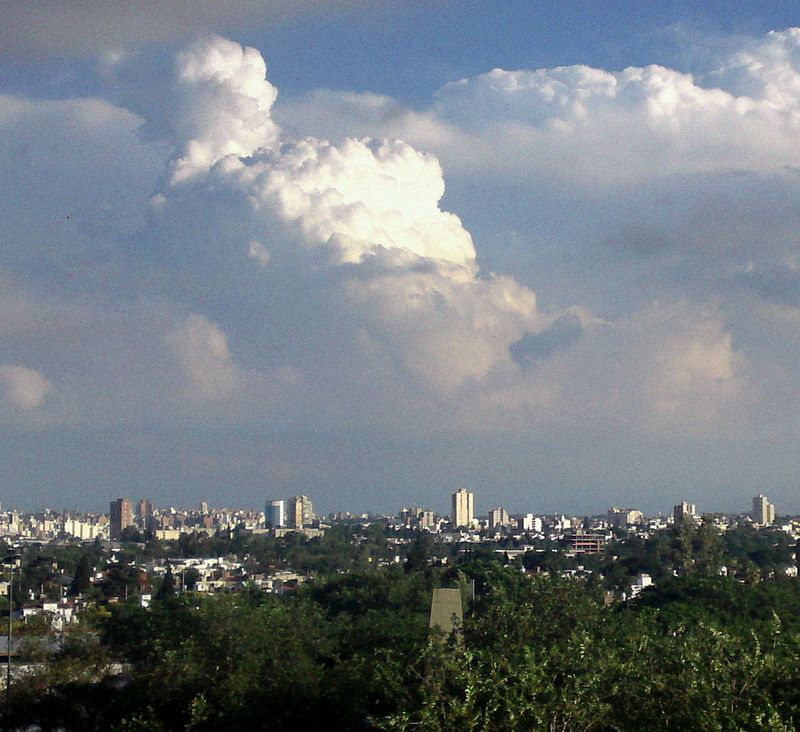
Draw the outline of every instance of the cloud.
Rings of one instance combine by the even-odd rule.
[[[799,390],[795,276],[797,174],[768,155],[749,167],[761,142],[740,159],[726,141],[736,131],[713,132],[734,110],[742,90],[709,95],[690,75],[650,68],[627,73],[577,68],[476,78],[458,89],[446,87],[429,109],[416,112],[387,97],[321,92],[288,103],[277,97],[259,52],[216,37],[203,37],[156,72],[122,58],[108,78],[116,103],[91,98],[52,102],[11,97],[0,109],[3,210],[0,225],[8,236],[0,276],[0,335],[14,362],[35,364],[49,375],[58,363],[57,399],[46,402],[52,423],[100,426],[160,425],[200,432],[237,428],[256,444],[265,422],[291,455],[308,438],[347,454],[345,431],[398,445],[411,436],[430,454],[470,443],[489,462],[488,438],[526,446],[557,434],[563,456],[581,439],[649,441],[659,451],[662,441],[739,439],[776,412],[789,435],[798,427],[787,396]],[[664,114],[675,116],[675,131],[648,106],[658,85],[680,91]],[[772,118],[780,144],[789,118],[777,109]],[[787,309],[770,320],[762,305],[771,297]],[[767,107],[758,102],[751,124],[766,125]],[[621,134],[631,124],[630,146]]]
[[[185,217],[184,207],[195,199],[231,196],[243,203],[234,216],[246,218],[258,244],[266,240],[277,254],[275,277],[298,277],[305,267],[319,268],[328,274],[315,278],[316,291],[307,291],[311,303],[326,303],[325,310],[346,322],[336,326],[347,340],[324,366],[334,372],[346,349],[355,347],[363,360],[355,366],[374,381],[390,378],[438,398],[447,398],[467,422],[480,421],[479,412],[502,407],[526,424],[566,418],[581,422],[607,418],[640,428],[710,429],[722,416],[747,407],[748,385],[742,376],[745,359],[735,351],[723,317],[699,315],[686,306],[645,310],[617,320],[602,320],[578,310],[539,312],[534,292],[513,278],[480,272],[472,239],[457,217],[438,206],[445,189],[439,161],[398,140],[346,138],[336,143],[314,137],[294,139],[250,139],[238,153],[198,160],[189,186],[171,184],[162,189],[165,217]],[[589,89],[588,98],[618,94],[647,110],[647,89],[660,83],[684,86],[687,99],[692,99],[691,79],[650,70],[625,75],[632,89],[619,93],[620,79],[580,69],[564,76],[561,83]],[[224,99],[228,83],[210,87],[201,78],[185,83],[180,102],[182,111],[198,122],[191,139],[204,137],[203,119],[220,139],[236,137],[241,122],[234,113],[223,121],[202,111],[216,106],[215,93]],[[230,51],[230,42],[219,38],[195,45],[180,57],[204,69],[222,50],[237,58],[251,53]],[[490,83],[547,97],[542,77],[509,79],[496,73]],[[254,106],[255,124],[266,129],[271,122],[271,108]],[[552,103],[556,109],[581,117],[569,102]],[[184,160],[185,140],[176,137],[176,160]],[[327,257],[307,261],[302,252],[320,249]],[[324,383],[338,381],[326,373],[315,374]],[[259,247],[251,247],[250,256],[258,261]],[[253,74],[253,88],[263,88]]]
[[[77,272],[89,252],[105,249],[144,225],[148,199],[163,168],[164,150],[142,142],[137,133],[143,120],[131,112],[99,99],[32,100],[10,95],[0,95],[0,168],[8,173],[0,178],[0,198],[4,204],[0,213],[0,230],[4,243],[4,263],[47,257],[60,260],[60,264]]]
[[[719,312],[687,303],[655,305],[626,318],[585,328],[583,338],[548,367],[562,369],[561,383],[571,394],[569,401],[576,407],[575,414],[596,421],[590,415],[605,415],[609,422],[656,433],[675,434],[682,432],[700,435],[718,430],[735,431],[744,429],[745,413],[759,397],[750,379],[748,360],[734,348],[733,338]]]
[[[339,145],[313,138],[279,141],[279,130],[269,112],[278,92],[265,78],[266,66],[259,52],[214,35],[200,40],[177,55],[173,79],[166,84],[173,89],[173,99],[157,111],[145,100],[140,111],[147,117],[147,130],[168,140],[177,150],[170,164],[170,187],[212,174],[214,183],[244,193],[255,208],[262,208],[285,223],[296,225],[306,244],[336,248],[342,261],[354,262],[381,249],[397,249],[416,255],[472,267],[475,254],[471,239],[455,215],[440,210],[438,203],[445,191],[439,161],[399,141],[346,139]]]
[[[5,384],[6,398],[10,404],[25,410],[31,410],[40,406],[46,396],[53,388],[52,384],[38,371],[20,365],[0,364],[0,380]]]
[[[607,185],[675,174],[744,169],[762,171],[799,161],[794,141],[796,133],[793,110],[776,108],[770,102],[735,96],[725,90],[700,88],[690,75],[655,65],[613,73],[580,67],[534,72],[496,71],[443,88],[437,109],[444,120],[470,131],[473,141],[462,153],[472,147],[473,153],[462,165],[501,167],[514,175],[525,175],[533,171],[573,185]],[[494,138],[501,154],[492,154],[485,138]]]
[[[338,143],[308,137],[297,140],[252,139],[236,154],[230,153],[215,161],[213,156],[193,163],[193,185],[185,189],[175,179],[162,193],[167,203],[164,215],[179,215],[181,204],[203,190],[227,191],[246,199],[255,222],[262,222],[261,239],[292,238],[303,248],[324,250],[330,258],[327,267],[346,268],[331,278],[333,297],[345,295],[341,310],[358,310],[357,320],[372,340],[389,348],[389,358],[432,388],[450,392],[470,379],[481,379],[500,365],[510,363],[508,348],[521,334],[538,326],[534,294],[512,279],[479,274],[472,238],[455,215],[438,206],[445,189],[439,161],[398,140],[348,138]],[[204,114],[206,109],[224,106],[228,83],[208,87],[202,78],[187,77],[181,100],[182,115],[207,123],[219,139],[233,139],[241,127],[252,127],[252,120],[236,118],[235,109],[221,124],[218,116]],[[223,53],[239,57],[222,38],[196,45],[180,56],[183,64],[205,68]],[[257,128],[271,125],[269,105],[251,107]],[[200,123],[191,133],[192,140],[207,136]],[[177,139],[178,150],[186,149],[186,140]],[[178,170],[186,157],[178,151]],[[253,78],[251,88],[262,88]]]
[[[780,31],[771,31],[761,38],[744,40],[742,48],[723,61],[717,69],[709,74],[709,79],[741,96],[768,102],[777,109],[797,109],[800,104],[800,28],[795,27]]]
[[[439,93],[435,109],[441,119],[481,138],[490,133],[508,152],[513,148],[524,155],[495,157],[502,164],[513,165],[521,161],[532,170],[573,180],[586,176],[593,185],[676,174],[729,170],[765,171],[797,163],[797,113],[800,103],[798,47],[800,36],[796,31],[770,35],[746,58],[733,59],[740,83],[717,87],[701,85],[692,75],[660,66],[630,67],[616,73],[584,66],[512,71],[500,69],[445,85]],[[710,80],[724,83],[730,74],[711,75]]]
[[[460,133],[457,127],[446,123],[432,110],[421,111],[410,109],[391,97],[367,92],[356,93],[347,91],[319,89],[300,95],[282,99],[274,108],[273,115],[277,122],[297,138],[308,135],[338,140],[348,137],[384,137],[403,140],[429,151],[442,150],[449,146]]]
[[[188,393],[190,397],[199,400],[221,400],[231,395],[239,379],[237,369],[233,362],[229,351],[225,334],[219,327],[199,315],[190,314],[182,326],[165,337],[167,344],[172,347],[181,367],[189,380]]]
[[[509,350],[514,361],[524,369],[532,368],[537,361],[546,358],[561,349],[567,347],[579,338],[582,332],[582,325],[578,316],[569,313],[559,317],[545,330],[539,333],[527,333],[522,338],[511,345]]]
[[[475,254],[471,239],[456,216],[439,209],[438,203],[444,191],[441,169],[435,158],[423,155],[400,141],[346,140],[339,145],[308,138],[285,146],[280,155],[261,154],[246,165],[240,161],[228,161],[224,173],[230,181],[248,191],[253,203],[288,223],[296,224],[306,243],[313,246],[323,245],[334,249],[342,262],[359,262],[365,256],[385,249],[473,268]]]
[[[393,100],[368,94],[321,91],[290,101],[276,113],[287,124],[306,134],[336,135],[348,127],[363,135],[397,134],[410,143],[439,155],[449,175],[499,175],[548,180],[553,184],[593,188],[640,182],[673,175],[740,170],[764,172],[800,163],[797,143],[800,93],[800,30],[791,28],[748,43],[747,49],[721,61],[717,70],[698,79],[690,73],[655,65],[612,71],[580,65],[549,68],[508,70],[499,68],[443,85],[429,110],[407,110]]]
[[[244,156],[259,148],[274,146],[279,132],[268,114],[278,92],[266,79],[266,64],[258,51],[215,36],[208,36],[177,54],[173,112],[168,118],[170,138],[179,145],[179,156],[172,163],[170,181],[174,185],[206,170],[226,155]]]
[[[734,349],[732,336],[718,319],[709,314],[701,314],[699,319],[686,323],[682,329],[676,329],[670,318],[654,313],[644,322],[652,328],[650,336],[654,341],[649,348],[639,345],[640,354],[633,353],[634,360],[639,356],[651,367],[650,375],[644,382],[643,396],[651,408],[651,422],[657,423],[661,420],[691,425],[698,431],[721,424],[720,419],[732,407],[742,407],[742,401],[750,398],[745,359]]]
[[[513,366],[509,347],[526,331],[541,326],[534,293],[508,277],[477,278],[469,281],[455,281],[434,270],[423,273],[391,272],[375,278],[354,280],[347,286],[350,297],[362,306],[365,332],[395,355],[405,369],[416,377],[417,382],[438,394],[451,394],[468,385],[489,378],[493,372],[507,370]]]

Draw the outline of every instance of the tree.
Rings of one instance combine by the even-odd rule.
[[[171,566],[168,564],[164,577],[154,599],[158,601],[164,601],[174,596],[175,592],[175,579],[173,575]]]
[[[407,573],[426,570],[428,566],[428,560],[430,553],[430,535],[421,531],[416,531],[408,550],[405,561],[404,568]]]
[[[717,576],[723,563],[723,544],[719,531],[709,517],[704,517],[702,523],[695,533],[693,541],[693,548],[696,559],[696,568],[699,574],[710,577]]]
[[[200,571],[195,567],[188,567],[183,574],[183,585],[185,590],[192,591],[194,590],[200,578]]]
[[[88,590],[91,585],[90,579],[91,579],[92,568],[87,554],[82,554],[75,568],[72,582],[69,591],[69,595],[74,596],[81,595]]]
[[[682,516],[681,521],[673,528],[673,551],[674,563],[677,569],[684,575],[688,574],[693,571],[693,539],[695,531],[695,527],[692,519],[686,516]]]

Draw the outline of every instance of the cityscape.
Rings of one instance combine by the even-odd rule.
[[[273,575],[263,569],[246,574],[242,563],[218,558],[169,556],[169,549],[197,543],[199,538],[243,536],[285,539],[294,533],[304,541],[321,538],[333,527],[345,527],[351,538],[370,526],[385,535],[388,554],[374,558],[376,566],[404,562],[414,532],[429,536],[431,553],[444,562],[456,560],[473,546],[484,545],[517,560],[556,550],[576,562],[604,554],[614,543],[631,538],[643,541],[688,522],[695,527],[705,523],[720,533],[742,528],[766,530],[792,544],[800,540],[800,517],[776,517],[775,507],[763,493],[752,498],[752,509],[737,515],[699,514],[694,503],[680,502],[668,515],[646,516],[640,509],[612,507],[604,515],[579,517],[560,514],[542,515],[531,513],[512,515],[500,506],[481,516],[475,514],[475,493],[462,488],[451,495],[451,515],[441,516],[427,509],[403,507],[394,515],[338,513],[317,517],[310,496],[302,495],[266,501],[264,510],[211,508],[205,500],[195,508],[157,508],[146,498],[135,503],[126,497],[110,501],[108,514],[47,511],[33,513],[5,512],[0,515],[0,536],[10,548],[24,552],[26,546],[68,547],[89,543],[111,558],[127,545],[161,545],[164,556],[139,567],[147,575],[162,580],[168,566],[179,570],[192,569],[194,592],[230,591],[256,585],[268,592],[279,591],[287,579],[294,585],[314,576],[287,565]],[[70,582],[61,582],[59,597],[52,597],[52,591],[27,598],[17,617],[25,619],[53,611],[53,600],[64,600]],[[628,597],[653,581],[651,577],[629,577]],[[797,562],[788,553],[782,572],[791,577],[797,576]],[[56,623],[75,618],[73,605],[65,602],[59,611],[67,614]],[[579,563],[566,574],[580,573],[584,568]],[[9,582],[0,583],[0,595],[8,592]],[[105,574],[99,571],[92,582],[104,582]],[[146,603],[151,594],[140,592]]]
[[[331,644],[338,623],[354,623],[369,638],[368,647],[399,653],[396,626],[412,644],[401,674],[404,686],[438,655],[485,649],[491,660],[508,641],[489,642],[495,622],[510,623],[505,633],[552,633],[553,648],[570,641],[577,629],[607,637],[610,623],[622,622],[621,631],[651,611],[656,625],[637,632],[656,641],[658,624],[675,614],[680,624],[688,613],[707,613],[711,638],[727,622],[764,634],[770,620],[799,608],[800,517],[780,515],[765,494],[754,495],[750,509],[739,514],[701,513],[687,500],[662,515],[650,516],[635,508],[610,507],[604,515],[512,514],[500,506],[478,515],[475,492],[462,488],[452,493],[449,516],[417,507],[402,507],[393,515],[338,513],[319,516],[309,495],[265,499],[264,508],[218,508],[203,500],[194,508],[158,507],[148,500],[113,499],[106,514],[57,511],[0,513],[0,539],[5,551],[0,596],[8,615],[5,683],[18,700],[3,713],[20,725],[54,720],[70,729],[75,695],[92,694],[97,685],[111,684],[117,696],[138,698],[140,678],[159,678],[177,654],[193,653],[180,684],[195,685],[193,667],[207,662],[219,652],[184,642],[185,634],[223,634],[207,643],[224,643],[228,660],[257,690],[262,682],[258,663],[282,662],[287,673],[308,673],[283,656],[283,648],[299,639],[297,626],[310,611],[317,628],[304,627],[301,634],[323,634]],[[202,696],[216,699],[215,726],[248,716],[228,695],[233,678],[226,672]],[[155,717],[181,729],[191,717],[191,707],[176,706],[167,688],[151,692]],[[366,686],[340,714],[337,728],[358,724],[372,704]],[[382,650],[365,669],[342,672],[334,662],[328,684],[344,684],[352,673],[375,674],[382,662]],[[669,643],[708,643],[702,623],[687,636],[668,630]],[[107,708],[85,698],[97,719],[126,718],[123,704]],[[400,719],[394,695],[380,706],[387,725]],[[339,653],[350,653],[359,643],[348,632]],[[56,705],[38,690],[67,695]],[[287,628],[270,626],[286,611]],[[239,653],[256,653],[249,662],[235,661]],[[649,664],[654,660],[639,650],[634,656]],[[260,635],[263,622],[277,635]],[[152,660],[136,659],[146,646]],[[373,628],[377,613],[387,625]],[[300,712],[291,712],[289,720],[306,719]],[[425,706],[415,713],[426,720]]]
[[[797,1],[707,0],[451,0],[427,3],[350,0],[109,1],[6,0],[0,4],[0,729],[10,732],[794,732],[800,725],[800,32]]]
[[[612,507],[604,515],[583,517],[560,514],[510,514],[505,508],[495,507],[482,516],[475,514],[475,493],[466,489],[460,489],[451,495],[451,514],[441,516],[434,511],[416,507],[403,507],[394,515],[365,513],[335,512],[325,516],[315,515],[312,499],[305,495],[267,500],[263,512],[255,509],[211,508],[206,500],[194,508],[157,508],[148,498],[135,502],[125,497],[110,501],[108,514],[49,510],[34,512],[5,511],[0,513],[0,535],[11,541],[95,540],[112,541],[146,537],[161,541],[176,541],[184,534],[241,530],[278,537],[293,531],[312,538],[321,536],[332,522],[348,521],[375,522],[395,528],[417,529],[446,537],[444,541],[477,541],[484,536],[527,534],[539,539],[562,540],[577,532],[594,532],[598,538],[615,529],[631,530],[642,536],[678,524],[686,517],[698,523],[703,517],[694,504],[686,502],[677,503],[669,515],[647,516],[639,509]],[[776,508],[764,494],[753,497],[751,510],[733,515],[710,512],[706,514],[720,530],[743,524],[758,527],[772,527],[800,539],[800,517],[786,516],[784,521],[776,525]]]

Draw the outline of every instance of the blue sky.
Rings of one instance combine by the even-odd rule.
[[[480,512],[499,504],[513,511],[594,513],[622,503],[656,513],[688,499],[704,510],[747,510],[751,496],[764,491],[784,512],[800,512],[797,496],[800,374],[800,215],[800,33],[793,3],[284,3],[243,0],[223,5],[7,3],[0,11],[0,199],[0,457],[6,506],[103,508],[117,494],[168,503],[260,504],[264,499],[305,492],[324,510],[393,510],[410,503],[445,511],[450,492],[464,485],[475,490]]]
[[[421,3],[380,3],[331,12],[315,22],[290,22],[266,32],[248,31],[242,41],[256,45],[268,53],[280,87],[290,93],[316,87],[333,88],[389,94],[410,103],[424,104],[443,81],[482,73],[497,66],[508,69],[545,67],[578,63],[618,70],[629,65],[702,63],[710,45],[723,44],[736,35],[759,35],[773,29],[788,27],[797,21],[797,5],[790,2],[758,3],[734,2],[494,2],[468,1]]]

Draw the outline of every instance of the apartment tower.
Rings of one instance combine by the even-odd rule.
[[[474,517],[474,493],[470,492],[465,489],[460,489],[452,495],[452,519],[454,526],[458,527],[463,526],[468,527],[472,525]]]

